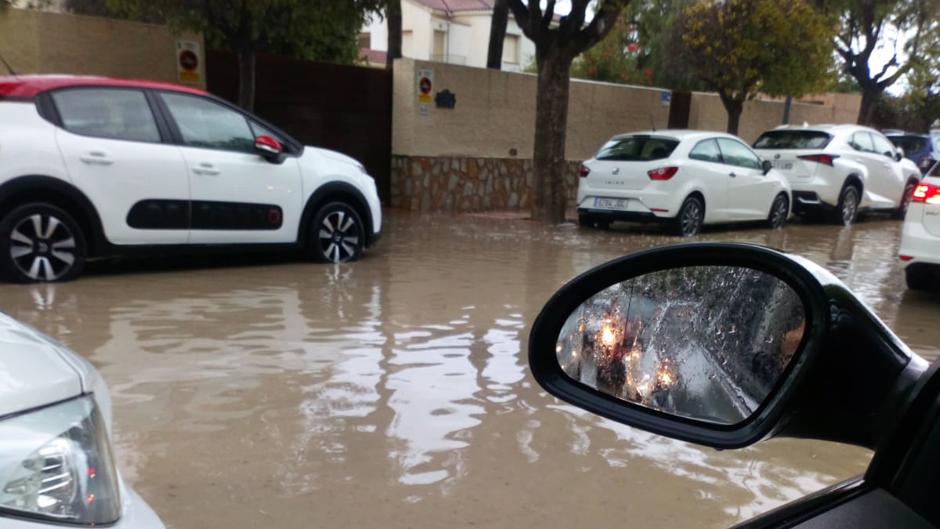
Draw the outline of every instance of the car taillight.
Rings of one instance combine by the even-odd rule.
[[[838,155],[820,154],[813,154],[811,155],[802,155],[798,156],[799,159],[809,161],[815,162],[826,165],[830,166],[834,166],[834,159],[838,157]]]
[[[670,166],[672,167],[664,167],[648,171],[648,175],[651,180],[668,180],[672,178],[678,171],[678,167]]]
[[[579,169],[579,176],[582,178],[586,177],[590,174],[590,170],[587,166],[583,165],[581,165]]]
[[[929,184],[919,184],[915,189],[912,198],[912,202],[917,203],[924,203],[940,205],[940,186],[936,186]]]

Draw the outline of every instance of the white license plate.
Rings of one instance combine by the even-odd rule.
[[[794,165],[793,162],[787,161],[774,161],[772,166],[776,169],[783,170],[792,170]]]
[[[611,198],[595,197],[594,208],[601,209],[622,210],[627,208],[628,199],[619,199]]]

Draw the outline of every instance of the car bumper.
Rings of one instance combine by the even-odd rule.
[[[117,523],[107,526],[111,529],[166,529],[159,518],[146,502],[132,490],[125,487],[122,492],[124,503],[124,511],[122,517]],[[0,515],[0,529],[61,529],[69,526],[60,523],[41,521],[24,518],[10,518]]]
[[[940,266],[940,237],[930,234],[921,222],[905,222],[903,227],[902,236],[899,252],[901,259],[902,266],[906,268],[916,265],[933,265]],[[920,210],[914,213],[920,214]]]
[[[834,208],[838,205],[839,197],[842,187],[842,182],[831,182],[824,178],[815,177],[807,181],[798,181],[790,180],[791,193],[793,198],[793,210],[796,212],[830,208]]]
[[[585,186],[579,186],[578,197],[578,214],[589,214],[593,216],[603,216],[620,220],[666,220],[674,218],[680,205],[677,201],[676,196],[686,196],[671,189],[652,189],[648,187],[642,190],[623,190],[595,189]],[[607,198],[625,200],[625,207],[618,209],[608,209],[595,207],[595,198]]]

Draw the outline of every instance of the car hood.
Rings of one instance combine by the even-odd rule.
[[[36,331],[0,312],[0,417],[72,398],[83,393],[84,373],[91,366],[83,366],[84,360],[76,359],[65,347]]]

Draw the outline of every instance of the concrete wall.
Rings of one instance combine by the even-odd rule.
[[[179,83],[177,64],[176,36],[165,26],[86,16],[14,8],[0,11],[0,47],[7,61],[20,73],[55,73],[97,75],[154,80]],[[205,87],[205,59],[203,38],[199,35],[185,34],[178,37],[199,43],[201,60],[198,83],[187,83],[201,88]]]

